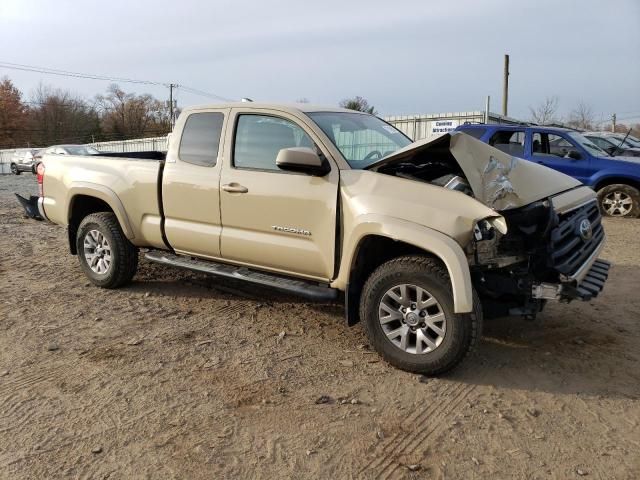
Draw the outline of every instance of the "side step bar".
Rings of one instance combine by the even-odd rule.
[[[153,262],[217,276],[244,281],[272,288],[318,301],[326,301],[335,300],[338,295],[338,290],[309,281],[292,279],[278,275],[260,272],[246,268],[205,260],[158,251],[150,251],[145,254],[145,258]]]

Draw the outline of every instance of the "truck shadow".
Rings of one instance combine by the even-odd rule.
[[[601,297],[590,303],[575,302],[568,305],[552,304],[533,322],[516,317],[485,320],[483,337],[475,355],[471,356],[462,366],[442,378],[453,381],[527,391],[543,391],[552,393],[640,399],[640,330],[636,320],[640,314],[640,302],[627,290],[635,285],[630,279],[636,275],[633,267],[619,266],[614,269],[608,288]],[[144,267],[141,277],[126,289],[133,291],[188,298],[236,300],[244,299],[267,304],[298,304],[301,308],[329,315],[336,320],[331,328],[346,330],[343,305],[336,303],[316,303],[267,288],[230,280],[221,281],[207,275],[164,268],[154,265],[151,272]]]
[[[454,371],[448,378],[466,382],[527,391],[546,391],[554,393],[640,399],[640,301],[637,296],[637,267],[629,265],[617,265],[612,269],[609,281],[602,295],[591,302],[574,302],[570,304],[549,304],[543,313],[533,322],[517,318],[503,318],[485,321],[483,338],[476,355],[459,370]]]

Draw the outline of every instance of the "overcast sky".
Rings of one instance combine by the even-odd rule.
[[[101,0],[0,0],[0,62],[9,62],[103,75],[178,83],[234,99],[250,97],[256,100],[292,101],[304,97],[314,103],[334,105],[347,96],[364,95],[382,115],[482,110],[487,94],[492,96],[492,111],[500,113],[503,54],[511,54],[509,115],[528,120],[530,107],[548,96],[558,95],[561,113],[568,113],[580,100],[590,105],[600,119],[616,111],[620,120],[633,116],[640,122],[640,0],[531,0],[526,2],[506,0],[466,1],[409,0],[405,1],[203,0]],[[8,75],[27,96],[40,81],[90,97],[105,90],[109,82],[70,78],[0,69],[0,76]],[[165,97],[169,94],[164,87],[120,84],[125,90]],[[211,103],[210,99],[178,91],[179,105]]]

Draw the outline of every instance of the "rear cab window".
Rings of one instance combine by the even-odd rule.
[[[207,167],[211,167],[216,166],[222,129],[224,121],[224,114],[220,112],[203,112],[199,113],[192,113],[186,120],[180,142],[178,157],[182,161],[196,165]]]

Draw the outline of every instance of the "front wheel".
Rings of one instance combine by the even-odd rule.
[[[131,244],[124,234],[115,215],[110,212],[100,212],[89,215],[82,220],[78,229],[76,239],[77,253],[81,267],[88,278],[96,285],[103,288],[117,288],[129,282],[133,277],[137,269],[138,259],[137,248]]]
[[[601,212],[607,216],[636,218],[640,213],[640,192],[635,188],[631,186],[623,184],[614,184],[601,188],[597,194]]]
[[[21,173],[16,164],[11,164],[10,169],[11,169],[11,173],[15,175],[20,175]]]
[[[474,313],[454,314],[451,283],[446,269],[434,259],[423,256],[404,256],[390,260],[376,269],[366,282],[361,296],[360,313],[368,339],[379,354],[389,363],[403,370],[429,375],[437,375],[450,370],[460,363],[476,344],[481,334],[482,315],[479,301],[474,294]]]

